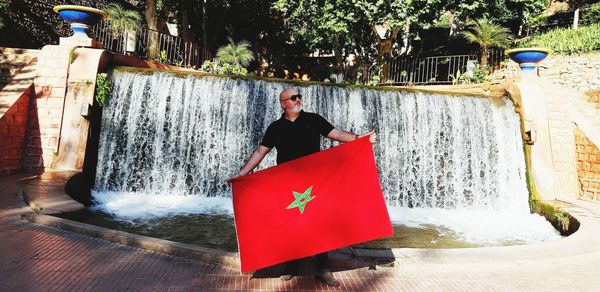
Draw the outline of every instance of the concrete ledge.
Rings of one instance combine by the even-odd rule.
[[[36,213],[21,214],[22,219],[32,222],[74,232],[85,235],[103,239],[117,243],[172,255],[197,259],[210,263],[223,266],[240,271],[240,263],[238,254],[207,248],[144,236],[110,229],[73,221],[44,214]]]

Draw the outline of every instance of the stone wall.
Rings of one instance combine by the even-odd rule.
[[[582,92],[600,89],[600,53],[590,53],[582,55],[565,55],[555,54],[551,55],[540,64],[539,75],[548,79],[554,83]],[[507,78],[516,78],[520,77],[520,71],[516,63],[511,61],[501,69],[493,73],[492,77],[496,80]]]
[[[596,200],[600,201],[600,150],[578,129],[575,130],[575,139],[577,155],[577,169],[580,185],[580,195],[581,199]]]
[[[13,103],[0,119],[0,174],[7,174],[16,172],[21,170],[23,161],[23,147],[25,144],[25,135],[27,127],[28,115],[28,110],[31,96],[34,88],[31,86]]]
[[[28,171],[37,172],[43,172],[44,169],[52,167],[52,163],[58,151],[60,133],[66,89],[66,79],[69,66],[69,58],[71,50],[68,48],[50,45],[43,48],[38,58],[37,76],[34,81],[35,87],[36,97],[32,99],[29,111],[29,132],[25,149],[24,169]]]
[[[555,176],[555,193],[557,198],[576,198],[579,192],[578,186],[576,158],[576,146],[574,142],[574,136],[575,124],[571,121],[568,109],[565,105],[569,103],[569,97],[573,96],[573,91],[563,87],[546,78],[539,78],[539,84],[544,91],[548,123],[547,125],[550,136],[552,160]]]
[[[0,89],[10,82],[20,70],[32,61],[37,55],[39,51],[37,50],[32,50],[16,48],[8,48],[0,47]]]

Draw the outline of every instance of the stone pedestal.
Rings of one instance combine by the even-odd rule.
[[[27,157],[25,161],[25,169],[40,172],[47,168],[74,170],[81,170],[83,163],[89,125],[86,119],[81,114],[81,109],[85,106],[92,106],[94,98],[96,75],[110,59],[110,52],[92,47],[100,47],[97,42],[89,38],[70,37],[62,38],[59,45],[48,45],[43,48],[38,58],[38,74],[35,80],[35,97],[31,103],[29,114],[30,119],[28,141],[25,151]],[[80,48],[81,45],[92,48]]]
[[[520,89],[525,126],[525,131],[530,131],[535,138],[534,143],[531,147],[531,170],[536,189],[542,200],[549,200],[571,198],[576,198],[578,191],[575,144],[574,137],[574,123],[569,119],[568,96],[561,94],[560,90],[551,83],[534,75],[523,75],[518,85]]]

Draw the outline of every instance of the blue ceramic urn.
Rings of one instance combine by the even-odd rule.
[[[543,48],[519,48],[517,49],[511,49],[506,51],[506,53],[510,59],[519,64],[523,74],[536,74],[538,63],[547,57],[548,55],[553,53],[553,51],[549,49]]]
[[[58,5],[53,8],[54,11],[59,14],[62,19],[69,23],[73,32],[73,36],[78,37],[89,37],[87,34],[87,30],[92,26],[98,23],[102,19],[106,18],[107,14],[101,10],[89,7],[72,5]]]

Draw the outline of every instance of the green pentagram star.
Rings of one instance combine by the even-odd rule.
[[[291,209],[297,207],[298,207],[301,214],[303,214],[304,209],[307,203],[316,197],[317,196],[310,196],[312,190],[312,186],[310,186],[305,192],[301,194],[297,192],[293,192],[294,198],[295,196],[295,201],[290,204],[286,209]]]

